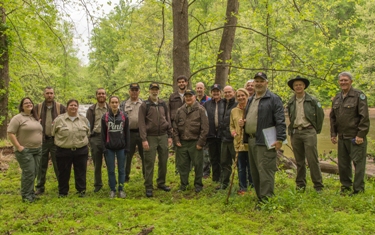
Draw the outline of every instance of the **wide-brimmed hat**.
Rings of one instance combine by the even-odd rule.
[[[309,85],[310,83],[308,79],[304,78],[303,78],[298,75],[297,77],[289,80],[288,82],[288,86],[293,90],[294,90],[293,87],[293,83],[296,81],[302,81],[305,85],[305,90]]]

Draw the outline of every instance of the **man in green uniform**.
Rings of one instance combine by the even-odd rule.
[[[287,106],[290,122],[288,129],[288,133],[291,137],[291,141],[294,155],[297,165],[296,185],[298,190],[304,191],[306,186],[306,158],[307,160],[312,181],[314,185],[314,189],[319,192],[323,189],[322,176],[318,159],[317,142],[317,136],[321,131],[324,118],[324,113],[320,103],[315,98],[308,94],[305,90],[309,85],[310,83],[308,79],[297,76],[297,77],[288,81],[288,86],[293,90],[295,94],[289,101]]]
[[[185,191],[188,185],[188,178],[189,176],[191,163],[193,164],[195,172],[194,188],[197,193],[203,189],[202,176],[203,178],[203,148],[206,142],[206,138],[208,131],[208,120],[206,111],[196,100],[195,93],[193,90],[187,89],[184,94],[185,104],[177,110],[174,123],[173,121],[173,136],[176,147],[176,158],[179,164],[178,167],[179,170],[181,183],[180,190]]]
[[[366,135],[368,134],[370,125],[367,98],[363,92],[352,87],[353,77],[350,72],[341,72],[338,77],[338,82],[341,90],[332,101],[332,107],[330,115],[331,133],[331,140],[333,144],[338,143],[338,162],[339,174],[341,185],[341,192],[344,193],[353,190],[350,195],[353,195],[364,192],[365,186],[364,180],[366,164],[366,156],[367,144]],[[352,161],[355,167],[354,182],[352,180]]]

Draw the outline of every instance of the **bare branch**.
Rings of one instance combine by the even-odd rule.
[[[125,87],[130,85],[132,83],[127,83],[129,84],[126,84],[116,89],[110,93],[110,96],[114,94],[118,91],[124,88]],[[137,81],[138,84],[148,83],[152,83],[156,81],[146,80],[148,81]],[[173,87],[173,84],[170,84],[162,82],[158,82],[156,83],[160,84]]]
[[[165,39],[165,8],[164,3],[165,5],[165,0],[163,0],[162,15],[162,39],[159,46],[157,55],[156,66],[156,71],[158,74],[158,68],[159,58],[161,53],[161,49],[164,43]]]
[[[194,0],[188,4],[189,8],[190,6],[191,5],[197,0]]]

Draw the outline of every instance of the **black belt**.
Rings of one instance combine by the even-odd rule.
[[[45,136],[45,140],[53,139],[55,137],[53,136]]]
[[[314,128],[313,125],[310,125],[306,127],[299,126],[293,129],[303,130],[308,129],[313,129]]]
[[[139,129],[130,129],[130,132],[139,132]]]
[[[87,146],[87,145],[84,146],[79,148],[75,147],[69,148],[64,148],[57,146],[57,148],[65,150],[75,151],[80,150],[88,147]]]

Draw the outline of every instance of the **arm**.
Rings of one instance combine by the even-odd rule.
[[[358,128],[357,137],[363,138],[368,134],[370,125],[369,114],[368,109],[367,98],[362,92],[359,96],[358,101],[358,114],[360,118],[360,120],[358,124]]]
[[[274,109],[273,113],[275,122],[276,132],[277,137],[276,135],[278,141],[284,141],[286,138],[286,130],[285,117],[283,104],[281,98],[277,97],[275,97],[274,102]]]
[[[11,142],[13,145],[17,150],[18,151],[20,152],[23,151],[24,147],[22,146],[21,146],[16,137],[15,134],[8,132],[8,137]]]
[[[180,113],[178,109],[177,111],[175,121],[173,121],[173,136],[174,144],[175,142],[176,146],[181,147],[181,145],[179,135],[180,134],[179,131],[176,121],[177,120],[179,120],[179,117]]]
[[[101,140],[103,148],[103,152],[106,153],[106,149],[105,145],[106,147],[107,131],[107,123],[105,121],[105,115],[106,115],[105,113],[101,119]]]
[[[230,116],[230,132],[233,137],[234,137],[238,134],[236,130],[236,127],[233,112],[234,114],[233,110],[235,109],[232,109]]]
[[[125,117],[125,121],[124,130],[123,130],[125,135],[125,139],[126,143],[125,152],[129,153],[130,149],[130,133],[129,124],[129,120],[126,114],[124,112]]]
[[[200,108],[201,126],[201,131],[197,144],[197,149],[201,149],[206,144],[207,134],[208,136],[209,127],[208,118],[206,110],[203,107],[201,110]]]
[[[316,115],[316,120],[317,130],[316,128],[317,134],[321,133],[322,128],[324,119],[324,110],[323,110],[321,105],[319,101],[316,101],[315,105],[317,117]]]

